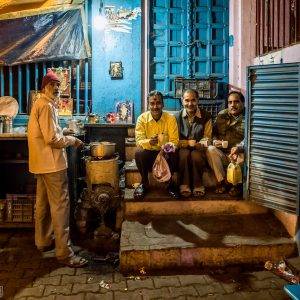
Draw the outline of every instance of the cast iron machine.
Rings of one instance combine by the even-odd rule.
[[[110,157],[103,157],[85,156],[84,159],[86,175],[85,178],[87,188],[83,188],[75,214],[75,216],[77,227],[81,233],[86,233],[88,229],[88,213],[90,209],[96,210],[100,215],[100,224],[94,231],[94,239],[115,239],[119,237],[112,229],[105,224],[105,215],[108,210],[116,209],[120,208],[120,204],[119,175],[118,161],[119,157],[118,154],[114,154]]]

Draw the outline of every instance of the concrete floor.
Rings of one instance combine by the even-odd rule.
[[[87,300],[91,299],[112,300],[138,299],[142,300],[151,299],[175,299],[179,300],[200,299],[220,299],[224,300],[247,299],[259,300],[278,299],[290,299],[282,288],[288,283],[269,271],[265,270],[262,265],[225,267],[221,268],[187,271],[183,274],[166,274],[163,270],[156,274],[140,273],[144,270],[137,270],[137,274],[125,277],[119,272],[118,267],[114,268],[112,263],[96,262],[92,259],[97,255],[83,249],[80,253],[89,259],[90,263],[87,267],[80,269],[75,269],[62,266],[57,263],[52,250],[42,255],[34,248],[34,229],[0,229],[0,284],[3,288],[4,295],[1,299],[20,299],[24,300],[45,299],[70,299],[74,300],[78,299]],[[287,260],[298,274],[300,268],[300,257]]]

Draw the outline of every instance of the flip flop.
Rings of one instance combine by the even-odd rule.
[[[194,188],[193,193],[194,196],[197,197],[203,197],[205,194],[205,187],[203,186],[198,187]]]
[[[234,186],[230,189],[229,194],[231,196],[237,196],[241,194],[242,192],[242,190],[235,186]]]
[[[218,186],[215,191],[216,194],[222,194],[226,192],[226,190],[225,186]]]
[[[88,260],[80,256],[74,254],[73,256],[58,260],[58,262],[69,267],[76,268],[78,268],[86,266],[88,264]]]
[[[191,196],[191,190],[188,185],[180,185],[180,193],[183,197],[187,198],[187,197]]]
[[[221,194],[225,193],[227,189],[227,185],[225,181],[224,180],[216,186],[216,187],[215,193],[217,194]]]

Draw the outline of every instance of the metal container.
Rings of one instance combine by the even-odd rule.
[[[119,190],[119,169],[118,162],[119,156],[110,159],[102,160],[91,160],[91,158],[85,158],[86,172],[86,178],[88,185],[88,187],[92,188],[92,185],[99,184],[104,184],[109,183],[109,185],[117,191]]]
[[[81,120],[79,119],[70,119],[66,120],[67,125],[68,123],[68,128],[73,130],[75,134],[77,134],[81,133],[82,127],[83,127],[81,123]]]
[[[0,134],[3,133],[3,128],[4,120],[4,116],[1,116],[0,114]]]
[[[111,157],[115,153],[115,149],[116,143],[106,142],[94,142],[90,143],[90,150],[91,156],[96,157]]]
[[[4,116],[3,131],[3,133],[13,133],[13,118],[8,116]]]

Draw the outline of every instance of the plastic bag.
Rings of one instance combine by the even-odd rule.
[[[264,264],[265,268],[271,271],[279,276],[283,278],[292,284],[299,284],[299,277],[293,274],[292,270],[287,266],[285,261],[283,260],[280,261],[275,263],[268,261]]]
[[[157,156],[152,168],[152,174],[155,180],[159,182],[165,182],[169,181],[171,177],[171,173],[167,162],[163,155],[162,150]]]
[[[242,173],[240,165],[232,161],[231,162],[228,166],[227,171],[227,180],[228,182],[233,184],[234,185],[238,185],[236,184],[242,183]]]

